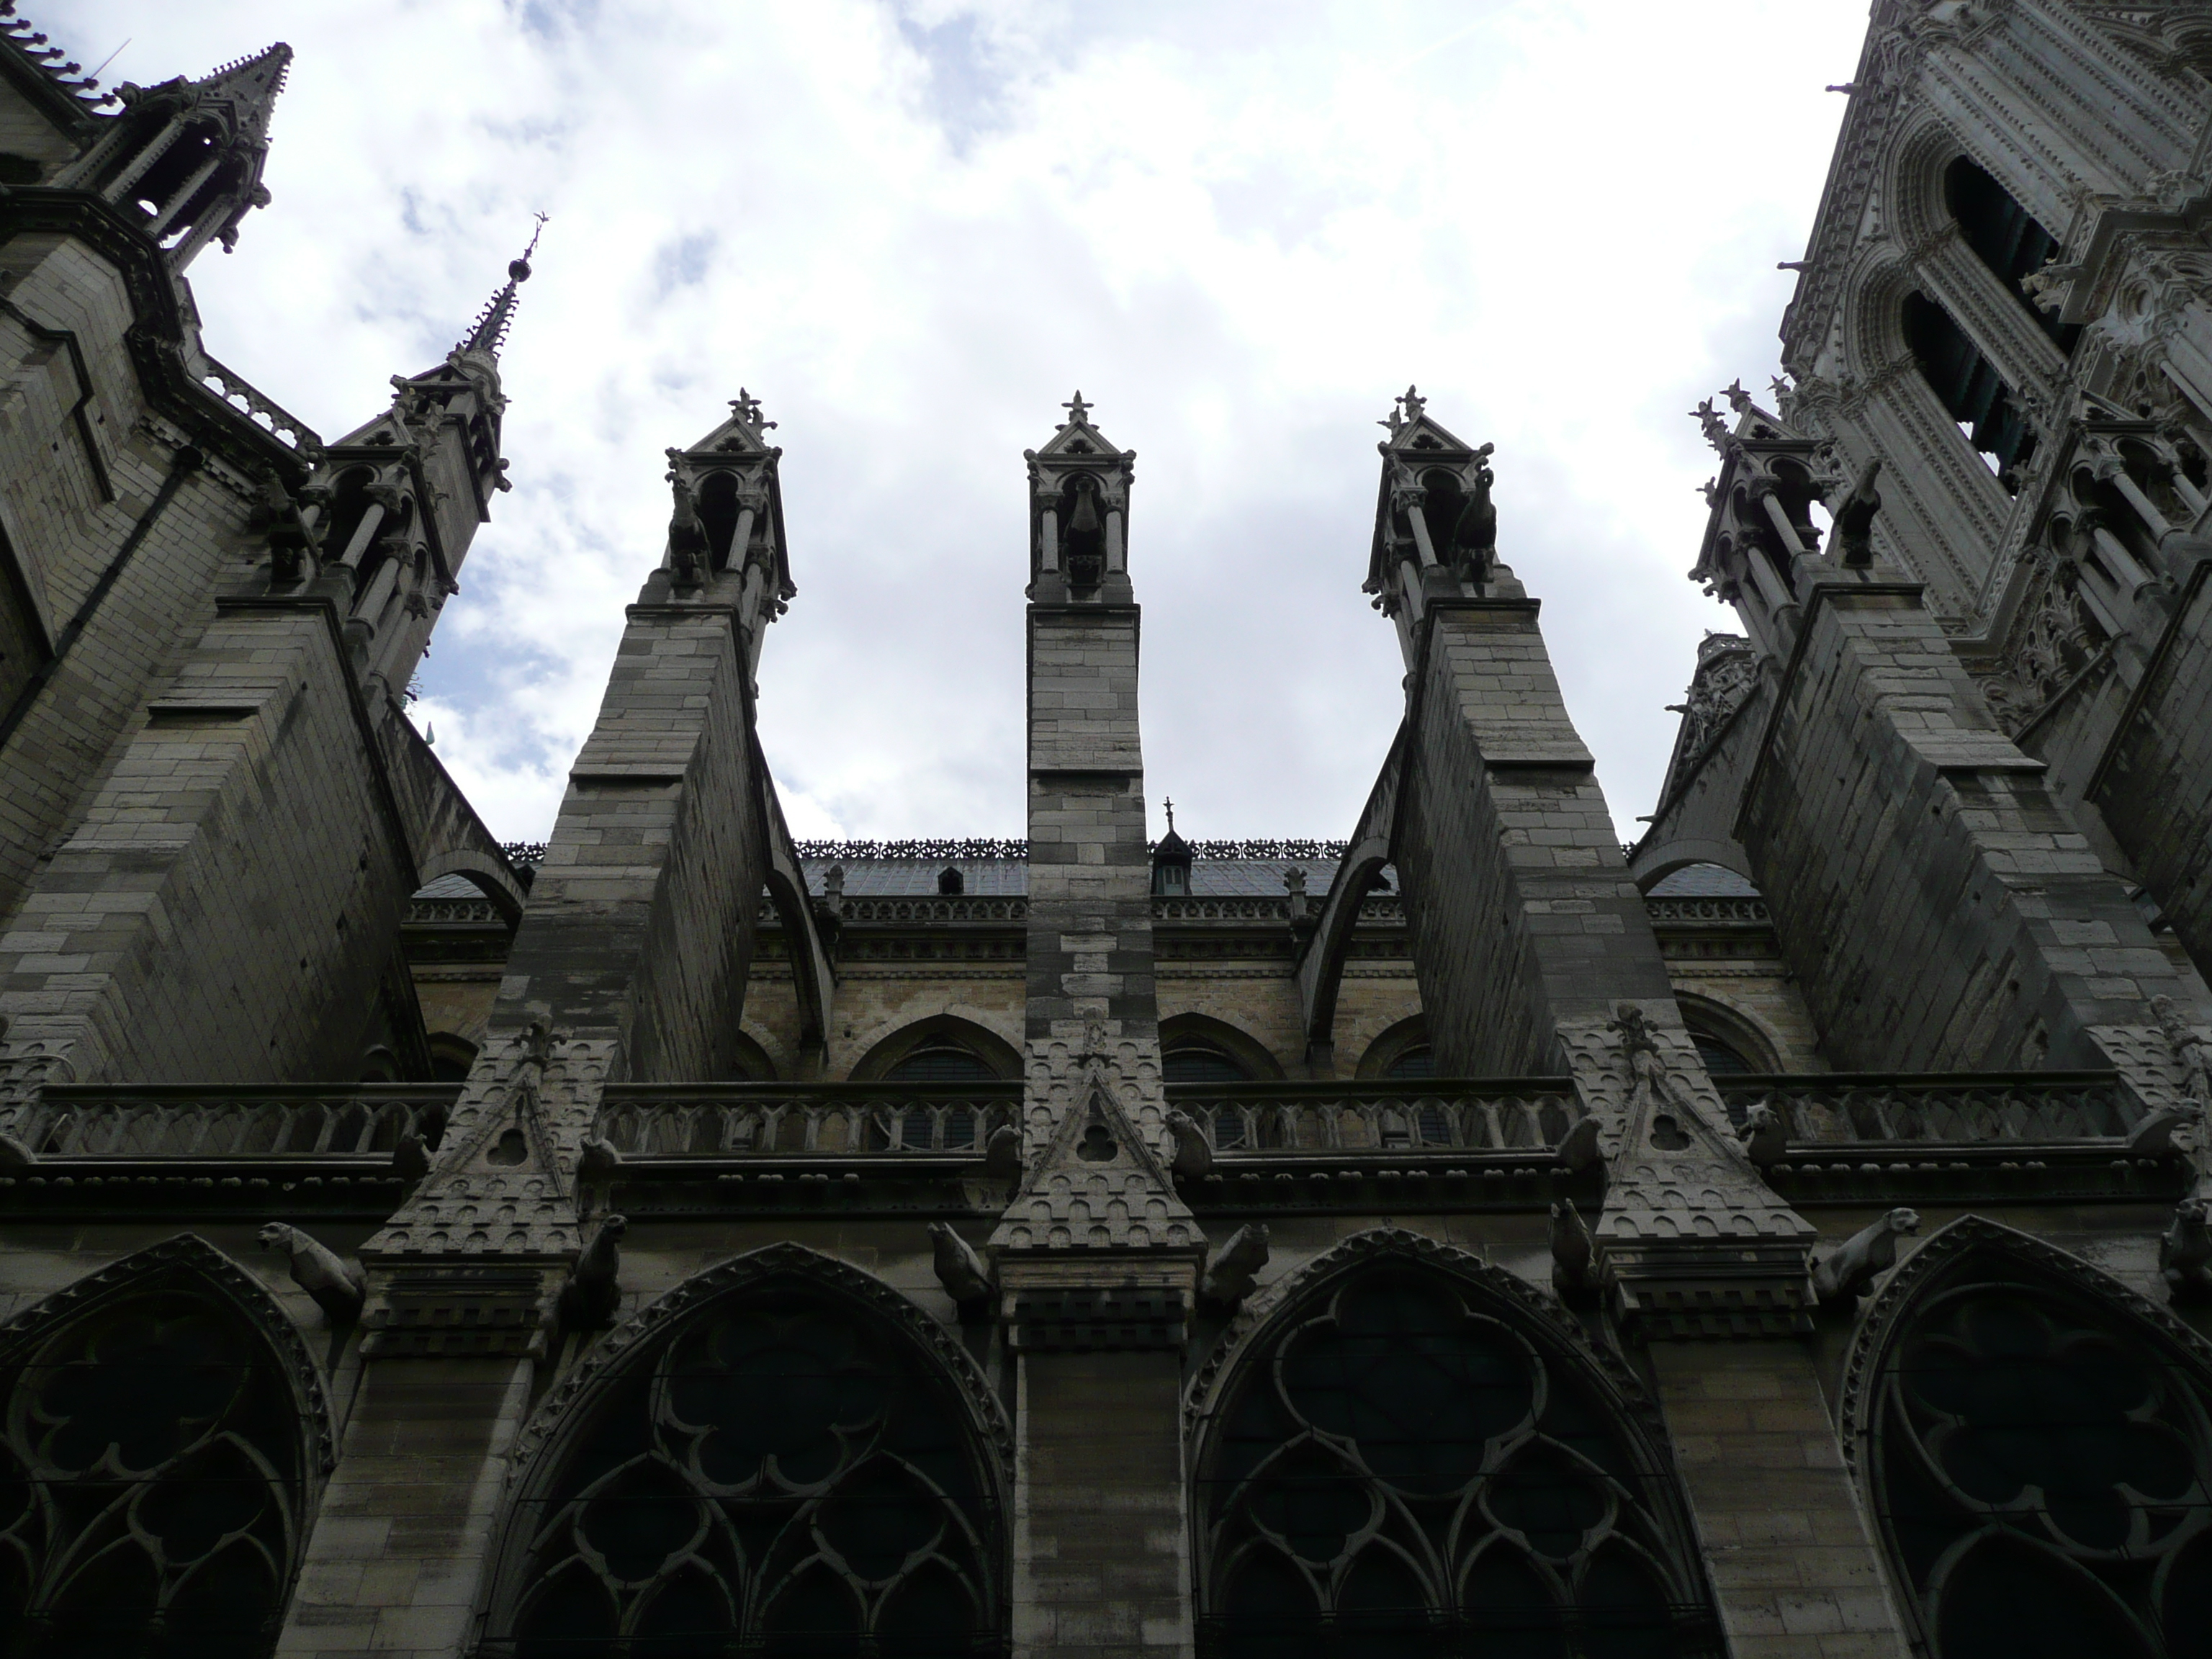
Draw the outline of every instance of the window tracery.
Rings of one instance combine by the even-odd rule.
[[[1381,1261],[1349,1274],[1280,1321],[1243,1364],[1201,1465],[1201,1651],[1225,1659],[1250,1656],[1489,1654],[1639,1659],[1715,1651],[1711,1618],[1662,1463],[1558,1345],[1510,1322],[1457,1280],[1408,1262]]]
[[[996,1519],[973,1436],[934,1369],[873,1314],[802,1281],[785,1277],[720,1298],[627,1369],[572,1443],[556,1477],[523,1516],[532,1532],[525,1590],[509,1635],[486,1650],[516,1659],[628,1659],[747,1652],[933,1656],[997,1652],[1001,1645]]]
[[[1899,1590],[1914,1612],[1923,1650],[1936,1659],[2056,1659],[2094,1652],[2116,1659],[2162,1659],[2212,1650],[2212,1376],[2120,1305],[2124,1297],[2041,1273],[2013,1252],[1978,1251],[1972,1266],[1924,1284],[1899,1319],[1872,1387],[1866,1456],[1875,1505]]]
[[[40,1659],[130,1654],[136,1659],[247,1659],[272,1650],[295,1564],[309,1491],[299,1409],[289,1381],[252,1323],[218,1298],[174,1285],[100,1300],[37,1340],[5,1376],[4,1449],[0,1449],[0,1651]]]

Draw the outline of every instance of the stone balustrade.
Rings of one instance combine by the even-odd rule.
[[[807,1156],[842,1158],[945,1153],[979,1158],[994,1129],[1018,1122],[1022,1086],[1018,1083],[922,1084],[874,1082],[800,1085],[763,1084],[612,1085],[608,1088],[594,1132],[627,1158]]]
[[[1498,1082],[1448,1080],[1169,1085],[1170,1103],[1195,1120],[1216,1151],[1228,1155],[1315,1152],[1540,1152],[1556,1146],[1584,1112],[1569,1079],[1540,1078]]]
[[[193,1085],[49,1085],[3,1129],[40,1161],[87,1159],[134,1161],[386,1158],[410,1133],[434,1147],[460,1086],[455,1084],[258,1086]]]
[[[1978,1079],[1869,1074],[1753,1078],[1726,1077],[1717,1079],[1733,1120],[1740,1124],[1752,1108],[1763,1103],[1780,1115],[1792,1146],[1844,1143],[2051,1143],[2125,1137],[2141,1112],[2114,1073],[2003,1074]]]

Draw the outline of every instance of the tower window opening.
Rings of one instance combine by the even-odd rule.
[[[743,550],[732,546],[739,514],[737,477],[726,472],[709,475],[700,489],[696,509],[707,538],[711,568],[719,571],[743,562]]]
[[[2062,352],[2070,355],[2082,331],[2079,325],[2062,325],[2053,313],[2040,308],[2023,287],[2023,278],[2047,264],[2059,250],[2058,240],[2037,222],[1990,174],[1963,155],[1949,164],[1945,174],[1945,197],[1966,241],[1986,266],[2002,281]]]
[[[1906,340],[1922,374],[1969,440],[2002,478],[2008,471],[2026,464],[2035,450],[2035,433],[1998,372],[1941,306],[1916,291],[1905,298],[1902,322]]]

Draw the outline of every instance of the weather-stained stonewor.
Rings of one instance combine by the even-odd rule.
[[[0,37],[0,1653],[480,1659],[1437,1655],[2177,1657],[2212,1649],[2212,18],[2199,6],[1877,0],[1770,390],[1722,389],[1692,411],[1715,453],[1706,532],[1682,564],[1741,620],[1685,661],[1680,730],[1646,832],[1625,848],[1550,658],[1507,517],[1475,388],[1405,390],[1383,419],[1372,537],[1343,567],[1401,646],[1405,706],[1370,794],[1340,841],[1218,841],[1146,794],[1134,460],[1079,392],[1037,419],[1026,468],[1027,713],[1024,839],[804,842],[791,836],[756,726],[778,683],[766,636],[808,569],[786,526],[775,424],[736,377],[727,418],[666,457],[670,516],[546,844],[501,845],[407,719],[406,686],[506,479],[501,348],[526,315],[532,244],[441,362],[394,380],[327,441],[207,355],[186,276],[207,246],[252,233],[291,50],[106,97],[11,11]]]

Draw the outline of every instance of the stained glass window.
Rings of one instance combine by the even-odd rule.
[[[294,1397],[265,1341],[243,1316],[214,1299],[169,1290],[114,1301],[63,1326],[6,1379],[5,1454],[0,1454],[0,1652],[51,1659],[252,1659],[273,1649],[293,1569],[305,1495],[301,1429]]]
[[[1650,1659],[1712,1652],[1711,1622],[1657,1462],[1571,1361],[1471,1300],[1455,1280],[1411,1266],[1380,1266],[1349,1278],[1293,1315],[1243,1366],[1201,1472],[1203,1647],[1218,1659],[1292,1659],[1474,1653],[1522,1659]]]
[[[1912,1311],[1881,1371],[1872,1413],[1872,1465],[1877,1508],[1897,1574],[1936,1659],[2172,1659],[2212,1652],[2212,1401],[2203,1379],[2114,1308],[2057,1284],[1986,1277],[1931,1291]]]
[[[784,1284],[732,1294],[685,1324],[605,1395],[548,1491],[532,1502],[528,1587],[508,1637],[488,1650],[525,1659],[669,1659],[745,1652],[917,1659],[1001,1650],[994,1519],[973,1437],[943,1379],[908,1340],[872,1315],[808,1286]]]

